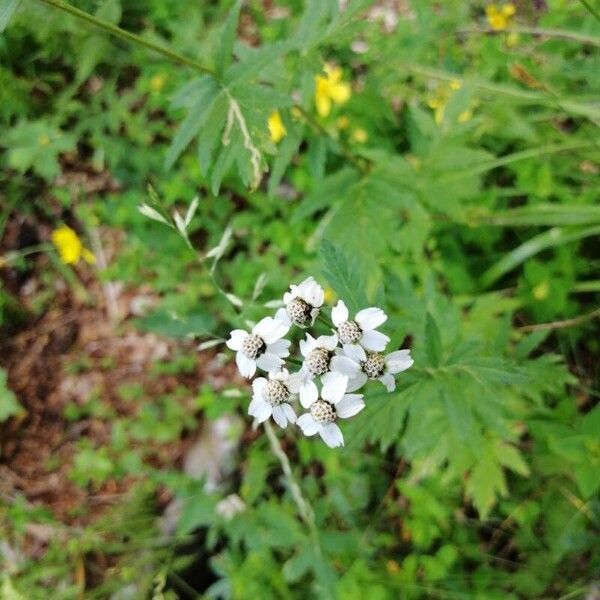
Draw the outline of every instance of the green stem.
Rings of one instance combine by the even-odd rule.
[[[592,15],[600,22],[600,12],[593,7],[588,0],[579,0]]]
[[[215,72],[211,69],[192,59],[178,53],[166,47],[143,38],[77,8],[61,0],[36,0],[45,5],[55,8],[78,18],[96,27],[109,34],[132,43],[145,47],[147,49],[162,55],[172,61],[192,68],[199,72],[215,76]]]
[[[334,325],[333,324],[328,318],[324,316],[322,312],[321,311],[317,317],[317,319],[327,326],[328,328],[335,329]]]
[[[362,161],[354,155],[348,146],[341,140],[332,136],[326,128],[300,105],[295,105],[294,107],[309,125],[313,127],[316,131],[334,141],[338,147],[341,154],[355,167],[363,174],[367,174],[369,170],[369,163]]]
[[[510,33],[516,33],[535,36],[541,36],[547,38],[557,38],[594,46],[600,47],[600,38],[566,30],[554,29],[548,29],[533,27],[511,27],[507,29],[499,30],[489,27],[484,28],[472,28],[457,30],[456,35],[473,34],[500,35]]]

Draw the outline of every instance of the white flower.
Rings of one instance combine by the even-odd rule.
[[[237,352],[236,357],[236,363],[242,376],[249,378],[255,374],[257,366],[261,369],[268,372],[279,369],[283,363],[282,358],[289,356],[290,341],[282,338],[288,332],[290,325],[283,320],[280,314],[284,309],[280,309],[275,318],[265,317],[255,325],[250,333],[240,329],[233,330],[230,334],[230,338],[226,343],[229,348]]]
[[[341,299],[332,310],[332,320],[337,329],[338,336],[342,344],[358,344],[367,350],[380,352],[384,350],[390,338],[375,329],[387,321],[387,316],[381,308],[372,307],[361,310],[356,315],[354,320],[349,320],[349,312],[344,302]]]
[[[401,350],[392,352],[386,355],[376,352],[367,352],[360,346],[345,344],[343,348],[343,354],[331,358],[331,367],[333,371],[338,372],[349,377],[348,391],[355,391],[364,385],[368,379],[377,379],[383,383],[389,392],[394,391],[396,385],[394,375],[411,367],[414,362],[410,355],[410,350]]]
[[[246,508],[246,506],[242,499],[236,494],[230,494],[217,503],[215,508],[215,512],[227,521],[231,520],[236,514],[243,512]]]
[[[269,373],[269,379],[259,377],[252,382],[253,398],[249,406],[248,414],[254,417],[260,424],[272,416],[274,420],[280,427],[285,428],[288,422],[296,423],[296,415],[289,401],[293,395],[298,394],[299,378],[294,375],[290,375],[287,369],[282,369],[281,371]]]
[[[290,284],[290,292],[285,293],[283,299],[286,306],[284,317],[289,321],[301,327],[305,327],[313,324],[317,316],[324,301],[324,289],[311,277],[309,277],[298,285]]]
[[[332,448],[343,446],[344,442],[342,433],[335,421],[339,418],[348,418],[354,416],[363,409],[365,405],[361,394],[346,394],[346,387],[349,379],[340,373],[330,372],[322,377],[323,386],[320,400],[317,392],[311,396],[303,406],[310,409],[310,413],[305,413],[298,418],[297,423],[307,437],[318,433],[325,443]]]
[[[305,403],[305,399],[309,398],[318,393],[316,386],[313,380],[316,376],[325,375],[330,369],[330,362],[338,343],[338,338],[336,334],[329,336],[321,336],[316,339],[307,333],[306,340],[300,340],[300,349],[301,353],[304,357],[302,368],[298,375],[301,379],[300,390],[299,388],[300,401],[308,408]]]

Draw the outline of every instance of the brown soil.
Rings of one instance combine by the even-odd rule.
[[[78,440],[86,438],[99,448],[110,440],[111,418],[84,417],[78,421],[65,418],[65,408],[70,405],[84,406],[93,395],[118,416],[135,414],[136,403],[124,401],[119,391],[123,384],[142,386],[145,403],[183,387],[189,392],[180,400],[190,406],[201,384],[206,382],[217,390],[232,381],[232,370],[221,365],[212,354],[201,353],[192,372],[172,374],[155,374],[152,365],[169,359],[175,351],[197,353],[194,343],[169,340],[136,330],[130,320],[143,306],[157,302],[149,290],[110,288],[98,282],[93,267],[81,263],[75,267],[76,276],[87,293],[87,299],[67,285],[58,276],[50,285],[53,297],[43,310],[35,309],[36,300],[49,284],[41,278],[53,271],[45,254],[29,259],[27,270],[16,271],[12,266],[0,269],[3,285],[20,304],[4,326],[0,343],[0,366],[7,371],[9,388],[14,392],[27,413],[0,424],[0,498],[11,500],[22,494],[30,504],[47,507],[63,523],[81,525],[97,517],[132,484],[133,478],[121,480],[110,479],[100,486],[78,487],[69,476]],[[13,217],[8,223],[3,240],[3,253],[49,239],[49,229],[34,227],[26,220]],[[157,467],[178,465],[191,442],[191,435],[171,443],[153,444],[152,463]],[[100,231],[99,235],[110,260],[110,248],[117,249],[118,235],[110,231]],[[159,500],[163,504],[170,499],[167,491]],[[31,531],[33,537],[43,537],[44,533]]]

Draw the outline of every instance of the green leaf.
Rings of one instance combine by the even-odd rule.
[[[466,489],[467,493],[471,498],[482,520],[486,519],[491,509],[495,503],[497,495],[505,495],[507,491],[505,479],[503,471],[494,453],[492,444],[478,449],[479,457],[467,480]]]
[[[166,167],[169,168],[173,165],[181,153],[198,133],[206,122],[211,112],[212,107],[219,97],[219,87],[213,78],[207,76],[201,78],[194,90],[193,103],[186,117],[180,126],[169,148],[165,159]]]
[[[332,287],[338,294],[341,299],[346,303],[351,313],[355,313],[368,305],[363,283],[356,269],[349,263],[344,255],[328,240],[324,240],[322,246],[321,253],[324,263],[324,273],[325,277]]]
[[[24,413],[24,409],[19,404],[14,393],[7,387],[7,377],[6,372],[2,369],[0,369],[0,422],[6,421],[9,417],[19,415]]]
[[[163,310],[157,310],[142,318],[136,319],[136,324],[142,331],[148,331],[169,337],[175,338],[202,335],[208,333],[214,326],[214,320],[210,315],[204,314],[192,314],[179,316],[171,314]]]
[[[485,288],[489,287],[504,275],[517,267],[529,258],[545,250],[553,248],[589,237],[600,235],[600,226],[595,226],[582,229],[578,228],[563,228],[555,227],[531,238],[527,241],[506,254],[495,264],[484,273],[481,278],[481,285]]]
[[[425,330],[425,345],[427,357],[431,366],[436,367],[440,366],[442,359],[442,348],[440,332],[434,317],[429,312],[426,317]]]
[[[239,17],[239,13],[242,5],[242,0],[238,0],[230,12],[224,24],[220,38],[220,43],[217,50],[216,57],[216,72],[220,75],[224,74],[225,70],[231,63],[233,56],[233,48],[236,37],[237,27]]]
[[[21,0],[0,0],[0,34],[4,31],[8,25]]]

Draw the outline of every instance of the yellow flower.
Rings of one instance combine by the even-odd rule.
[[[150,87],[153,92],[160,92],[164,85],[167,77],[165,74],[155,74],[150,80]]]
[[[275,111],[270,114],[268,121],[268,126],[270,134],[272,141],[276,144],[287,135],[287,131],[283,123],[279,111]]]
[[[324,292],[324,299],[326,303],[328,303],[332,302],[335,297],[335,294],[332,288],[328,287],[325,287]]]
[[[507,34],[506,39],[506,43],[508,47],[512,48],[516,47],[519,43],[519,34],[515,32],[511,32]]]
[[[513,17],[516,11],[515,5],[509,3],[501,6],[500,7],[494,3],[486,6],[486,14],[488,23],[493,30],[503,30],[508,28]]]
[[[53,230],[51,237],[53,243],[56,247],[63,263],[68,264],[77,264],[81,258],[90,264],[94,264],[96,260],[92,252],[83,246],[83,244],[75,231],[66,225]]]
[[[46,134],[41,134],[38,139],[38,142],[40,146],[45,147],[49,145],[51,141],[49,136]]]
[[[336,122],[338,129],[343,130],[348,128],[350,124],[350,120],[347,116],[343,115],[338,118]]]
[[[458,115],[458,122],[460,123],[464,123],[472,119],[473,115],[473,111],[471,109],[467,109],[463,111]]]
[[[541,301],[547,299],[550,293],[550,287],[548,281],[543,281],[534,287],[532,291],[533,297],[537,300]]]
[[[317,75],[315,79],[316,84],[315,95],[315,103],[318,114],[322,117],[327,117],[331,111],[332,102],[336,104],[343,104],[350,98],[351,92],[349,84],[341,81],[342,77],[342,72],[341,68],[324,65],[325,76]]]
[[[360,128],[355,128],[352,133],[352,137],[356,142],[360,143],[364,143],[366,142],[368,138],[368,134],[364,129]]]

